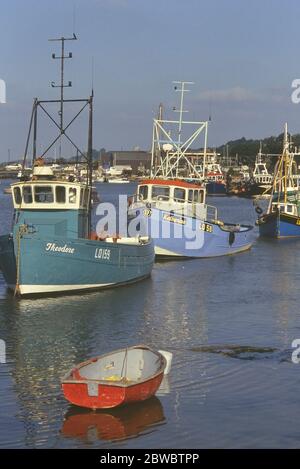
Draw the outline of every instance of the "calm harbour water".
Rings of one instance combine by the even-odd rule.
[[[150,279],[130,286],[83,295],[38,299],[16,299],[7,291],[0,271],[0,338],[7,342],[7,364],[0,364],[0,447],[53,448],[191,448],[218,447],[229,448],[300,447],[300,411],[299,386],[300,366],[291,362],[291,342],[300,336],[300,241],[257,241],[251,251],[233,256],[213,259],[163,262],[156,263]],[[65,402],[60,389],[60,378],[72,365],[92,356],[137,343],[145,343],[155,348],[168,350],[174,353],[171,372],[156,397],[144,403],[110,411],[94,412],[77,409]],[[230,221],[255,222],[255,214],[251,200],[232,198],[210,198],[208,203],[218,205],[220,217]],[[7,181],[0,184],[1,234],[10,231],[12,212],[10,197],[2,193]],[[121,186],[98,184],[101,200],[116,200],[117,191],[133,193],[134,185]]]

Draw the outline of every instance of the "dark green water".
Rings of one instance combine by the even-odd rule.
[[[0,272],[0,338],[7,343],[7,364],[0,364],[0,447],[55,448],[93,447],[107,448],[184,448],[223,447],[227,448],[300,447],[300,401],[299,396],[300,366],[291,362],[291,341],[300,336],[300,241],[269,242],[258,240],[251,251],[231,257],[202,260],[156,263],[151,279],[127,287],[79,296],[17,300],[7,293],[3,278]],[[109,411],[95,413],[76,409],[65,401],[60,390],[60,377],[74,364],[88,357],[129,345],[145,343],[155,348],[169,350],[174,354],[171,372],[156,397],[144,403]],[[235,221],[254,222],[255,214],[251,201],[232,198],[210,199],[209,203],[218,205],[221,217]],[[1,193],[5,183],[0,184],[1,234],[10,230],[11,216],[10,197]],[[116,190],[133,192],[133,186],[102,185],[98,186],[102,200],[116,200]]]

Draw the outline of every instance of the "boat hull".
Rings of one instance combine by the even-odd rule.
[[[241,197],[253,197],[261,195],[268,195],[270,194],[272,189],[272,185],[266,185],[255,183],[248,183],[238,192],[237,196],[238,195]]]
[[[224,256],[238,253],[250,249],[254,241],[253,227],[249,226],[239,226],[229,224],[225,225],[217,222],[209,222],[188,216],[181,215],[155,208],[142,210],[142,214],[144,224],[142,229],[153,238],[155,246],[155,254],[160,257],[189,258],[200,258]]]
[[[225,184],[223,183],[219,183],[211,181],[206,184],[206,190],[208,195],[226,195],[227,193],[227,189]]]
[[[271,213],[265,215],[258,220],[259,232],[261,237],[277,238],[281,238],[300,237],[300,217],[298,217],[286,214],[275,214]]]
[[[100,289],[138,281],[150,275],[154,261],[154,250],[152,242],[136,245],[113,243],[83,239],[72,239],[56,237],[40,237],[28,234],[20,237],[20,243],[9,235],[0,237],[0,267],[4,275],[7,284],[10,289],[15,289],[17,284],[18,295],[32,295],[53,294]]]
[[[70,383],[63,383],[62,388],[66,399],[73,404],[82,407],[94,409],[103,409],[112,408],[131,403],[143,401],[150,398],[155,394],[159,387],[163,378],[163,371],[159,375],[142,383],[124,387],[115,385],[106,385],[100,382],[96,383],[97,387],[97,396],[89,396],[87,391],[88,383],[86,382]]]

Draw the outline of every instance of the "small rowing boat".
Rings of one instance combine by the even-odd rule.
[[[12,189],[9,185],[9,187],[5,187],[3,190],[3,193],[6,194],[11,194],[12,193]]]
[[[65,398],[71,403],[81,407],[96,409],[112,408],[129,403],[143,401],[153,396],[159,388],[164,374],[169,371],[171,356],[168,352],[159,351],[155,351],[144,345],[140,345],[119,350],[91,359],[81,363],[67,373],[62,380],[62,388]]]

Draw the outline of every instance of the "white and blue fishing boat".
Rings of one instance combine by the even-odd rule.
[[[195,258],[214,257],[235,254],[250,249],[254,241],[253,226],[227,223],[218,219],[217,208],[206,204],[206,192],[205,187],[179,180],[157,179],[142,180],[138,186],[137,193],[130,206],[130,213],[134,216],[139,215],[143,235],[151,235],[155,244],[155,255],[163,257],[186,257]]]
[[[155,244],[155,252],[157,256],[170,257],[191,257],[196,258],[221,256],[233,254],[247,250],[251,247],[255,238],[252,226],[239,224],[225,223],[219,219],[216,208],[206,204],[206,189],[199,171],[199,161],[201,154],[204,159],[201,169],[205,167],[208,122],[197,122],[183,121],[182,116],[183,112],[182,105],[186,82],[180,82],[181,101],[180,116],[178,121],[170,120],[154,119],[152,154],[152,171],[151,178],[140,182],[135,197],[129,199],[129,214],[134,218],[138,214],[142,234],[151,235]],[[204,135],[204,149],[197,153],[190,148],[202,131]],[[183,137],[184,124],[196,126],[192,135]],[[187,167],[192,176],[187,183],[185,175],[181,176]],[[179,126],[174,139],[172,133],[170,127],[174,124]]]
[[[93,95],[87,99],[66,101],[80,103],[89,108],[88,150],[85,154],[75,147],[86,160],[88,168],[86,182],[76,182],[73,177],[68,181],[61,179],[56,179],[52,169],[44,164],[44,156],[57,140],[66,137],[73,143],[66,130],[74,120],[65,125],[62,119],[64,99],[47,101],[34,100],[31,122],[25,153],[23,168],[25,167],[28,145],[33,126],[33,172],[31,178],[24,177],[18,182],[11,185],[14,208],[14,216],[12,232],[0,237],[0,266],[9,289],[20,295],[32,295],[66,293],[97,289],[125,284],[140,280],[150,275],[155,260],[153,243],[149,237],[131,237],[107,236],[101,240],[91,230],[92,157],[92,115]],[[56,123],[55,119],[51,117],[59,129],[59,135],[40,157],[36,158],[37,138],[37,111],[44,111],[50,117],[45,105],[50,102],[60,104],[60,123]],[[65,39],[61,38],[62,47]]]
[[[277,163],[271,195],[269,203],[265,214],[260,207],[256,207],[256,210],[259,215],[257,222],[259,229],[260,236],[274,238],[279,238],[300,237],[300,195],[298,183],[298,176],[293,173],[295,167],[294,160],[295,153],[290,151],[291,143],[288,138],[287,124],[285,124],[284,133],[283,151]]]

